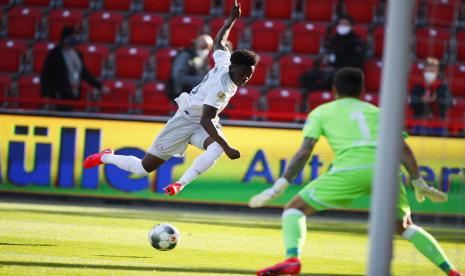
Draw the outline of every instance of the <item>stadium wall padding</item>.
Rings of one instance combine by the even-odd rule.
[[[230,144],[241,152],[241,159],[232,161],[224,155],[213,168],[192,183],[180,194],[175,197],[168,197],[162,194],[162,188],[180,177],[200,151],[190,145],[184,157],[170,159],[156,172],[144,177],[135,177],[111,165],[86,170],[82,169],[82,160],[88,155],[110,146],[118,153],[142,157],[165,123],[133,121],[79,118],[63,118],[40,116],[27,116],[0,114],[0,181],[0,193],[14,192],[18,193],[64,195],[124,199],[141,199],[159,201],[176,201],[246,205],[251,196],[271,185],[272,181],[280,175],[286,163],[293,155],[300,145],[303,138],[301,130],[237,126],[225,126],[223,130]],[[465,142],[461,138],[409,137],[407,141],[412,147],[418,159],[425,179],[438,188],[448,193],[449,199],[448,203],[433,204],[429,201],[421,204],[415,202],[411,186],[405,183],[413,212],[446,215],[465,215]],[[272,202],[271,206],[282,206],[305,184],[325,172],[334,156],[326,141],[322,139],[317,145],[309,163],[290,188],[283,196]],[[366,210],[370,204],[367,196],[352,203],[351,209]]]

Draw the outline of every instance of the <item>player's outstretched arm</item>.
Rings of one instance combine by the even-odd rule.
[[[420,176],[418,164],[412,150],[404,140],[403,142],[403,148],[402,163],[407,170],[410,176],[411,181],[414,188],[416,200],[421,203],[421,202],[425,201],[425,197],[430,198],[434,202],[446,202],[448,199],[447,194],[432,187],[428,185],[424,179]]]
[[[200,125],[203,127],[210,137],[222,147],[226,155],[232,160],[240,158],[240,152],[237,150],[229,146],[227,142],[220,136],[215,126],[212,121],[216,117],[218,109],[208,105],[204,104],[203,107],[203,111],[201,120]]]
[[[288,186],[290,181],[303,169],[310,157],[317,140],[312,138],[305,138],[301,146],[297,152],[292,159],[289,165],[286,169],[283,176],[276,180],[272,187],[265,190],[251,198],[249,202],[249,206],[253,208],[258,208],[264,206],[268,202],[276,198],[282,194],[286,190]]]
[[[228,39],[230,31],[232,28],[236,20],[240,17],[241,13],[240,4],[237,3],[237,0],[235,0],[230,12],[230,14],[228,18],[225,23],[219,31],[215,39],[215,43],[214,48],[216,50],[220,50],[229,51],[227,47],[226,48],[226,43]]]

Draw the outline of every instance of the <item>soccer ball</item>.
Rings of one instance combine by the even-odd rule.
[[[158,250],[163,251],[167,251],[171,250],[175,248],[180,238],[180,234],[178,230],[173,226],[169,224],[164,223],[160,224],[154,226],[150,231],[148,235],[149,242],[151,246]]]

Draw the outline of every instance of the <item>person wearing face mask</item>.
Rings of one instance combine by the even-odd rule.
[[[333,66],[336,71],[339,69],[346,67],[353,67],[363,69],[365,53],[365,45],[353,30],[352,28],[354,23],[353,19],[349,15],[344,15],[338,18],[336,29],[336,34],[330,38],[326,45],[326,49],[328,53],[328,58],[329,64]]]
[[[447,87],[438,76],[439,74],[439,63],[437,59],[433,58],[428,58],[423,71],[423,81],[414,86],[411,92],[411,97],[410,106],[413,111],[413,116],[418,119],[427,119],[438,118],[443,119],[446,117],[447,111],[452,104],[452,97]]]
[[[206,74],[210,69],[208,60],[208,56],[213,47],[213,38],[209,35],[204,34],[197,37],[193,42],[193,46],[179,51],[178,55],[174,58],[171,75],[167,91],[169,98],[173,100],[179,96],[182,92],[189,91],[201,82]]]
[[[41,93],[44,98],[60,99],[65,100],[79,100],[81,97],[81,81],[83,80],[99,90],[107,92],[111,89],[103,86],[88,70],[84,64],[82,54],[75,48],[80,42],[80,38],[74,27],[70,26],[65,26],[62,31],[61,39],[58,45],[48,52],[42,68],[41,77]],[[72,106],[58,105],[54,108],[59,111],[72,111]]]
[[[318,58],[316,60],[312,69],[300,76],[299,82],[306,91],[305,95],[306,97],[308,92],[320,90],[328,90],[332,88],[332,82],[334,74],[337,70],[346,67],[353,67],[363,70],[365,54],[365,45],[352,29],[354,22],[351,16],[343,15],[336,21],[335,30],[335,34],[326,39],[324,45],[324,54]]]

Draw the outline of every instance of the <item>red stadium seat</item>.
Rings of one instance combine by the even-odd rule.
[[[40,80],[39,76],[21,76],[18,81],[18,99],[41,99],[40,84]],[[39,103],[31,103],[19,102],[18,105],[19,108],[28,109],[38,109],[42,108],[43,104]]]
[[[458,17],[458,13],[461,7],[461,0],[427,0],[427,14],[426,14],[428,25],[433,26],[449,27],[454,24]]]
[[[184,14],[205,15],[209,15],[210,13],[211,8],[212,0],[184,0],[183,3],[183,8]]]
[[[11,77],[6,75],[0,75],[0,107],[4,105],[8,98],[10,94],[11,87],[12,81]]]
[[[286,28],[285,24],[281,21],[277,20],[257,20],[252,23],[251,29],[252,31],[251,37],[252,43],[252,49],[256,51],[266,51],[277,52],[281,44],[282,35]]]
[[[459,98],[454,98],[453,103],[453,105],[449,111],[448,114],[449,115],[451,120],[456,121],[463,123],[465,122],[465,98],[461,97],[457,97]]]
[[[316,21],[332,21],[335,9],[337,2],[337,0],[306,0],[305,3],[305,7],[304,14],[305,12],[305,17],[307,20]]]
[[[155,56],[156,64],[156,78],[159,80],[167,81],[171,76],[171,65],[174,58],[177,54],[177,50],[170,48],[165,48],[156,52]]]
[[[412,63],[410,72],[409,81],[409,90],[411,90],[415,85],[419,83],[423,83],[424,80],[423,75],[423,71],[425,64],[424,62],[420,61],[419,62],[413,63]]]
[[[239,19],[240,20],[237,20],[233,28],[230,32],[228,39],[232,42],[235,47],[237,47],[245,28],[245,23],[243,20]],[[221,18],[216,18],[210,22],[210,26],[211,30],[210,32],[212,37],[216,37],[217,34],[219,30],[223,25],[225,22],[226,18],[223,18],[219,17]]]
[[[285,87],[289,86],[294,87],[299,87],[299,80],[300,76],[311,68],[313,64],[313,59],[307,56],[304,56],[289,54],[280,58],[279,62],[280,64],[280,85]]]
[[[144,3],[143,10],[147,12],[167,13],[169,13],[171,9],[172,1],[173,0],[144,0]]]
[[[251,79],[249,80],[248,85],[265,85],[269,75],[273,67],[273,63],[274,61],[272,56],[268,54],[264,53],[258,53],[258,54],[260,58],[258,65],[256,66],[255,71]]]
[[[361,99],[364,101],[368,102],[374,105],[379,106],[379,95],[375,94],[365,93],[362,97]]]
[[[39,29],[40,21],[42,16],[40,8],[18,7],[13,7],[8,13],[8,38],[14,38],[31,39],[35,38],[37,30]]]
[[[463,30],[458,32],[457,32],[456,36],[457,42],[457,59],[462,60],[460,61],[465,61],[465,30]]]
[[[143,114],[146,115],[159,115],[157,116],[169,115],[172,104],[170,100],[167,96],[166,87],[164,83],[156,81],[146,83],[143,87],[142,92],[144,104],[156,105],[161,109],[143,109]]]
[[[378,26],[374,29],[373,33],[374,49],[374,53],[375,57],[382,57],[384,44],[384,27],[382,26]]]
[[[50,6],[50,4],[51,0],[24,0],[23,3],[26,6],[35,6],[46,7]]]
[[[459,96],[464,97],[465,95],[465,66],[464,64],[458,65],[460,64],[456,64],[454,65],[449,65],[446,72],[449,88],[452,93],[453,97]]]
[[[254,2],[254,0],[240,0],[239,2],[241,5],[241,16],[243,17],[247,17],[251,15],[252,13]],[[226,0],[221,2],[225,3],[224,4],[224,12],[226,16],[229,16],[230,11],[234,2],[234,0]]]
[[[131,8],[132,1],[130,0],[117,0],[119,1],[111,0],[104,0],[103,3],[103,8],[104,10],[123,11],[129,11]]]
[[[264,12],[265,18],[272,19],[290,19],[292,16],[295,4],[295,1],[291,0],[266,0],[264,4]]]
[[[364,25],[357,24],[353,26],[353,30],[358,36],[362,41],[366,42],[368,39],[368,27]]]
[[[307,100],[307,104],[310,110],[312,110],[321,105],[329,102],[334,100],[335,99],[333,94],[331,93],[333,92],[325,91],[317,91],[310,93]]]
[[[236,93],[231,99],[228,105],[226,112],[228,114],[228,118],[234,120],[250,120],[255,117],[253,112],[257,110],[260,97],[260,91],[249,87],[240,87]],[[238,112],[240,113],[234,113],[234,111]],[[227,112],[231,110],[233,112]],[[239,112],[244,112],[242,114]]]
[[[35,44],[32,51],[33,55],[33,72],[35,73],[39,73],[42,71],[42,67],[47,56],[48,52],[56,46],[56,44],[52,42],[40,42]]]
[[[371,23],[376,13],[376,9],[379,4],[379,0],[345,0],[346,13],[353,18],[355,22],[360,23]]]
[[[295,116],[298,112],[302,97],[301,93],[295,89],[278,88],[269,90],[266,97],[268,105],[268,110],[271,114],[268,115],[268,120],[275,121],[294,121]],[[279,116],[283,114],[285,116]]]
[[[82,44],[77,47],[83,55],[83,59],[85,64],[87,68],[91,73],[93,75],[97,77],[101,76],[109,55],[109,51],[108,48],[102,45],[86,44]]]
[[[417,30],[416,35],[416,56],[423,59],[429,57],[435,57],[441,59],[445,56],[447,51],[449,47],[450,33],[446,29],[430,28],[422,28]]]
[[[68,8],[85,9],[89,9],[90,7],[90,0],[63,0],[63,7]]]
[[[83,16],[82,12],[77,10],[60,9],[56,9],[51,11],[48,17],[48,24],[49,40],[56,41],[60,40],[61,35],[63,27],[68,26],[73,26],[77,28],[80,28],[82,24]]]
[[[111,92],[109,93],[101,93],[101,102],[105,104],[105,103],[116,104],[124,104],[131,103],[135,94],[136,87],[133,83],[129,81],[117,80],[113,80],[109,81],[105,81],[104,84],[110,88]],[[129,108],[123,105],[124,106],[104,106],[100,107],[100,112],[107,113],[116,113],[125,114],[129,112]]]
[[[26,43],[22,41],[10,40],[0,40],[0,72],[6,72],[17,73],[21,68],[22,61],[26,53],[27,49]]]
[[[89,17],[89,41],[96,43],[115,43],[120,29],[123,21],[123,17],[121,14],[113,12],[106,12],[100,11],[92,13]]]
[[[122,47],[117,49],[115,53],[116,77],[121,78],[133,78],[138,79],[142,78],[146,66],[150,56],[150,52],[147,48],[126,47]]]
[[[204,25],[204,21],[201,17],[180,16],[176,16],[170,19],[170,41],[172,47],[185,47],[190,46],[195,38],[200,34],[202,29]]]
[[[163,25],[164,21],[163,17],[142,13],[137,13],[132,16],[129,20],[129,26],[130,30],[129,37],[129,41],[131,44],[142,45],[150,45],[152,46],[157,44],[161,29]]]
[[[365,82],[365,90],[370,91],[378,93],[380,90],[381,79],[382,63],[380,60],[372,59],[366,61],[364,66]]]
[[[322,40],[326,32],[326,28],[324,24],[317,24],[301,22],[297,22],[292,28],[293,35],[292,44],[292,50],[294,53],[307,54],[318,54],[320,50]]]

